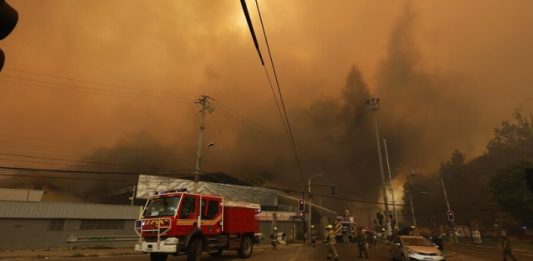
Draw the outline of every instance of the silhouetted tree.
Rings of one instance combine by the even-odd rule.
[[[490,182],[490,186],[495,200],[506,211],[519,221],[529,225],[533,225],[533,199],[533,194],[528,188],[525,182],[525,169],[533,167],[533,163],[530,161],[521,161],[497,172],[492,178]]]
[[[452,154],[450,159],[447,161],[443,163],[441,163],[441,173],[445,175],[453,174],[457,174],[463,170],[464,169],[465,159],[465,154],[460,152],[459,150],[455,149]]]
[[[514,121],[502,121],[501,127],[494,129],[495,137],[488,143],[487,148],[488,152],[491,153],[508,150],[513,148],[525,142],[533,140],[533,117],[530,111],[528,116],[523,110],[517,109],[512,116]]]

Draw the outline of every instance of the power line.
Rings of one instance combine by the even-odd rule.
[[[253,121],[249,119],[244,118],[232,113],[231,111],[227,110],[222,107],[218,106],[218,112],[220,112],[222,116],[223,116],[229,119],[233,119],[246,126],[252,127],[256,130],[258,130],[265,135],[270,136],[271,136],[275,135],[273,130],[271,130],[261,126]]]
[[[161,101],[166,102],[170,102],[175,103],[176,101],[181,102],[190,101],[182,98],[176,97],[158,96],[145,94],[135,93],[128,93],[93,88],[80,86],[77,87],[72,85],[59,84],[55,83],[49,83],[41,81],[29,79],[19,79],[15,78],[15,80],[9,79],[4,79],[0,78],[1,81],[11,83],[43,88],[66,91],[73,91],[84,94],[97,95],[105,95],[111,97],[137,99],[141,98],[145,100]],[[12,78],[14,77],[4,76],[3,77]],[[61,86],[54,86],[56,85],[63,85]]]
[[[16,153],[12,153],[0,152],[0,155],[11,156],[19,157],[32,158],[43,159],[47,160],[60,161],[74,162],[83,163],[96,164],[112,166],[117,166],[124,167],[124,165],[117,164],[111,163],[101,162],[82,160],[78,160],[69,158],[51,157],[47,157],[32,155],[20,154]]]
[[[91,161],[77,160],[73,159],[63,158],[44,157],[33,155],[29,155],[10,153],[1,153],[0,151],[0,155],[11,156],[16,158],[0,158],[0,161],[14,162],[13,161],[30,163],[48,166],[53,165],[66,165],[60,162],[64,162],[72,164],[76,163],[83,164],[92,164],[99,165],[108,166],[120,169],[126,169],[132,166],[120,164],[104,162]],[[93,165],[87,165],[86,167],[98,167]],[[25,158],[35,159],[38,161],[25,159]],[[150,171],[149,169],[140,172]],[[61,161],[57,163],[53,161]],[[22,157],[22,159],[16,157]]]
[[[82,83],[94,85],[106,86],[115,88],[128,89],[133,91],[140,92],[153,91],[151,90],[134,88],[116,84],[112,84],[100,82],[89,80],[79,79],[48,74],[35,72],[30,71],[26,70],[11,68],[7,68],[6,70],[21,72],[28,74],[36,75],[41,76],[63,80],[80,82]],[[165,90],[161,92],[173,95],[182,96],[183,96],[183,94],[177,93],[171,91]],[[190,96],[186,98],[189,99],[194,99],[192,98],[194,97]]]
[[[287,112],[280,85],[275,64],[272,53],[269,43],[264,24],[260,10],[260,8],[257,0],[255,0],[256,5],[264,37],[272,67],[279,95],[281,105],[285,118],[291,142],[297,163],[299,171],[303,179],[305,179],[299,155],[296,146],[294,137],[289,118]]]
[[[40,178],[53,179],[74,180],[86,181],[99,182],[104,182],[109,183],[107,182],[120,183],[124,183],[124,181],[123,180],[119,180],[99,179],[92,178],[72,177],[66,177],[52,176],[48,175],[48,176],[39,175],[19,174],[14,174],[0,173],[0,176],[12,177],[29,178]]]
[[[279,80],[275,66],[275,64],[269,43],[264,24],[260,11],[259,5],[257,0],[255,1],[261,25],[267,48],[269,55],[270,63],[272,67],[276,83],[280,101],[281,107],[282,115],[280,115],[285,124],[288,135],[289,141],[293,151],[301,178],[305,181],[305,176],[303,170],[300,158],[297,150],[293,133],[290,122],[281,90]],[[241,4],[253,39],[258,53],[261,59],[263,67],[265,67],[265,71],[270,82],[270,77],[267,70],[262,58],[261,51],[260,51],[253,27],[248,11],[245,0],[241,0]],[[277,102],[275,92],[273,92],[275,98]],[[277,108],[280,108],[279,103]]]
[[[247,21],[250,32],[255,46],[261,62],[265,71],[268,81],[270,87],[276,104],[276,107],[280,115],[280,118],[284,127],[284,130],[290,142],[290,140],[291,140],[285,119],[284,120],[283,114],[281,110],[280,105],[278,101],[277,94],[276,94],[269,74],[264,62],[259,45],[255,32],[245,0],[241,0],[241,5],[243,9],[244,14]]]
[[[104,171],[79,170],[54,169],[46,168],[34,168],[20,167],[4,166],[0,166],[0,170],[24,171],[41,172],[69,173],[74,174],[84,174],[107,175],[132,176],[137,176],[143,172],[148,175],[148,171],[130,172]],[[177,173],[178,172],[161,171],[151,172],[151,174],[164,176],[167,175],[169,176],[190,175],[195,172],[192,170],[184,170],[186,171],[181,170],[181,172]]]

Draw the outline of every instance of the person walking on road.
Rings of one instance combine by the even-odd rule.
[[[507,236],[503,235],[502,238],[502,243],[501,247],[502,251],[503,261],[506,261],[508,255],[512,260],[516,261],[517,259],[513,256],[511,247],[509,239],[508,240]]]
[[[326,230],[326,234],[324,240],[324,241],[327,245],[328,249],[328,255],[327,259],[331,259],[332,257],[336,260],[338,260],[338,254],[336,248],[336,234],[334,230],[332,225],[327,225]]]
[[[317,237],[316,230],[314,225],[311,225],[311,243],[313,248],[316,247],[316,241]]]
[[[347,244],[348,242],[349,244],[348,233],[348,228],[346,226],[342,225],[341,231],[342,235],[343,243]]]
[[[273,248],[273,249],[277,249],[277,238],[278,236],[277,227],[274,227],[271,234],[270,239],[271,237],[271,244]]]
[[[358,240],[359,258],[364,258],[368,259],[367,244],[367,239],[365,234],[363,230],[360,230],[358,234]]]

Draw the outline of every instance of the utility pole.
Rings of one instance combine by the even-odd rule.
[[[443,191],[444,197],[448,213],[449,211],[450,213],[451,209],[450,204],[448,199],[447,192],[445,186],[444,180],[441,176],[440,181]]]
[[[452,213],[452,210],[450,206],[444,180],[441,173],[440,181],[442,188],[445,201],[447,209],[447,217],[451,211]],[[451,228],[453,235],[454,243],[458,243],[457,242],[455,235],[455,231],[454,220],[449,220]]]
[[[417,225],[415,215],[413,202],[412,197],[412,192],[410,187],[408,194],[409,193],[410,204],[411,208],[412,219],[413,225],[414,226],[416,227]]]
[[[311,231],[312,219],[311,200],[311,180],[316,177],[318,177],[324,175],[323,173],[317,173],[309,178],[308,181],[308,220],[307,233],[310,245],[311,243],[312,245]]]
[[[389,185],[392,201],[393,212],[393,216],[395,223],[393,229],[394,230],[396,230],[397,218],[395,206],[395,199],[393,186],[392,179],[391,171],[388,154],[387,144],[386,139],[383,139],[384,148],[385,150],[386,162],[388,170],[389,181]]]
[[[196,158],[194,177],[194,193],[198,193],[198,188],[199,176],[201,171],[200,166],[201,168],[201,155],[203,143],[203,131],[205,128],[205,113],[206,111],[210,113],[214,111],[214,107],[211,106],[210,99],[214,99],[210,97],[205,95],[201,95],[201,97],[194,102],[200,105],[201,109],[200,110],[200,126],[198,140]]]
[[[383,163],[381,151],[381,144],[379,136],[378,122],[377,117],[377,112],[379,108],[379,104],[380,98],[371,98],[367,100],[367,104],[370,108],[373,113],[375,131],[376,135],[376,139],[378,156],[380,170],[380,174],[382,185],[384,204],[387,222],[387,227],[388,235],[390,236],[392,235],[390,218],[389,217],[388,201],[387,192],[384,174]]]
[[[310,244],[312,245],[311,231],[312,219],[311,200],[311,178],[308,179],[308,217],[307,232],[307,236],[309,243]]]
[[[412,198],[413,192],[412,184],[411,184],[408,179],[408,190],[410,203],[413,226],[417,226],[415,214],[414,210],[414,206]],[[415,177],[415,173],[416,174],[414,169],[411,169],[411,177]]]

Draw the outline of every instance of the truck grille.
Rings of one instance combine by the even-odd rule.
[[[145,236],[144,241],[151,243],[156,243],[157,241],[157,237],[146,237]],[[168,237],[160,237],[160,241],[162,241],[166,239]]]

